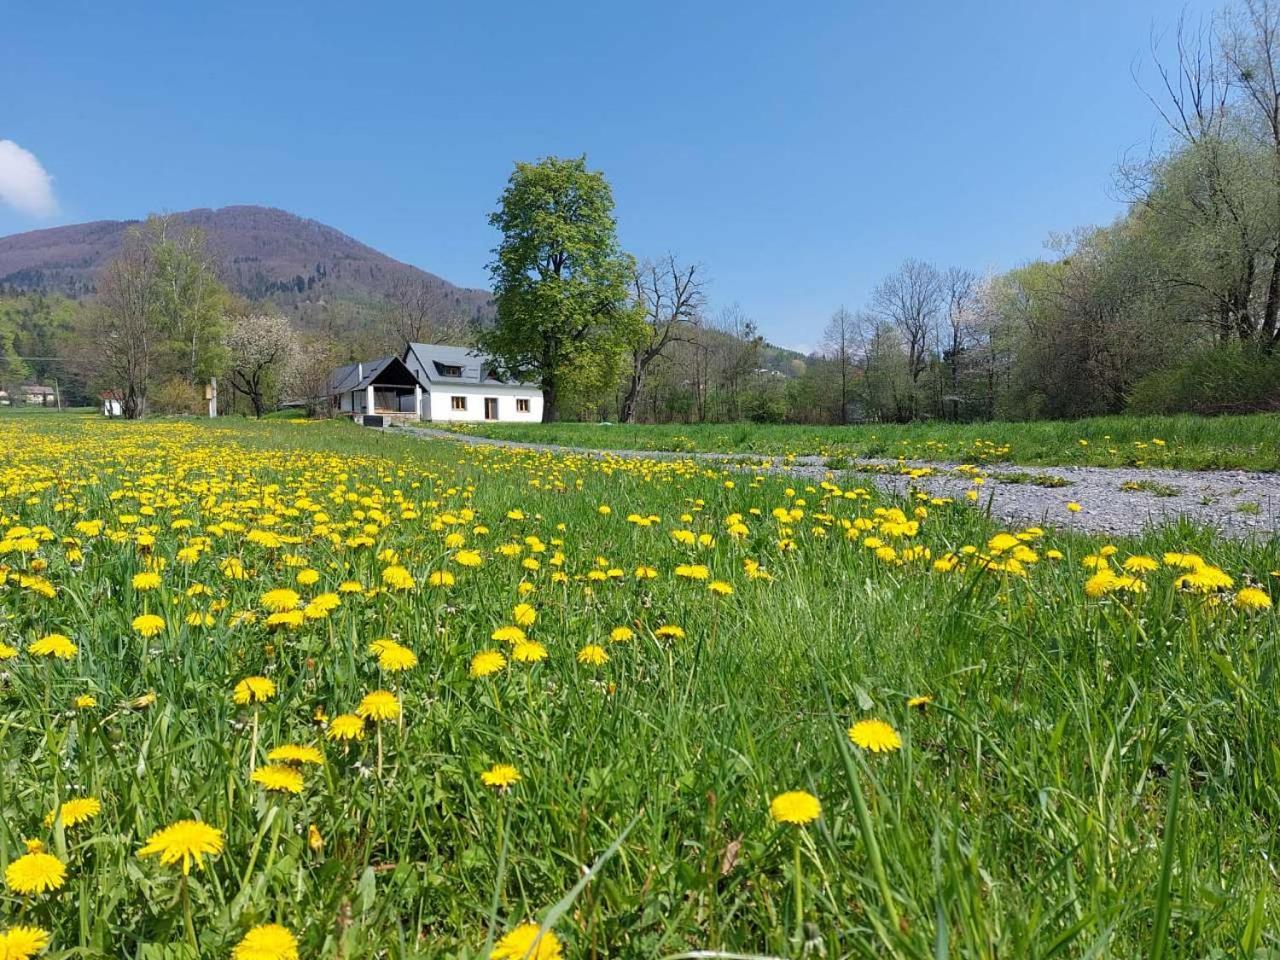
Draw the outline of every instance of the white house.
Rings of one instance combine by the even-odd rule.
[[[354,417],[373,414],[392,420],[540,422],[544,400],[538,385],[504,381],[497,376],[488,357],[469,348],[430,344],[409,343],[402,356],[349,364],[335,370],[330,377],[330,393],[339,412]]]
[[[502,380],[498,377],[490,357],[470,348],[432,344],[408,343],[403,357],[404,363],[427,385],[428,395],[422,418],[437,421],[469,421],[540,422],[543,414],[543,393],[537,384]]]

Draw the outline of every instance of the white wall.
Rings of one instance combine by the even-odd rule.
[[[484,422],[484,399],[495,396],[498,400],[498,417],[496,422],[541,422],[543,410],[543,400],[541,392],[535,389],[505,385],[473,385],[433,384],[428,395],[424,399],[424,414],[433,421]],[[455,396],[466,396],[468,408],[464,411],[452,409],[451,399]],[[517,412],[517,398],[529,399],[529,412]]]

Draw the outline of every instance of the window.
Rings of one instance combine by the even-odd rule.
[[[446,364],[436,361],[435,365],[439,375],[446,377],[462,377],[462,366]]]
[[[464,396],[451,396],[451,408],[456,411],[465,411],[467,408],[467,398]]]
[[[525,398],[518,398],[516,401],[516,406],[517,412],[523,412],[525,413],[530,412],[530,400]]]

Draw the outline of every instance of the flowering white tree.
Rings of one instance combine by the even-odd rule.
[[[252,405],[256,417],[261,418],[269,399],[273,399],[281,380],[281,375],[298,351],[297,337],[286,318],[270,314],[250,314],[231,318],[225,341],[228,356],[227,381],[234,390],[248,398]]]

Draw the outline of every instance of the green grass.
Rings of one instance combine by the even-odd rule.
[[[829,957],[1264,957],[1277,950],[1280,751],[1280,631],[1275,610],[1250,613],[1174,589],[1174,569],[1150,572],[1146,593],[1087,597],[1084,563],[1105,541],[1048,531],[1026,573],[934,570],[927,559],[888,564],[862,538],[929,547],[933,560],[969,544],[981,550],[998,529],[967,506],[930,506],[915,537],[842,527],[896,502],[689,464],[624,463],[424,442],[336,423],[203,421],[144,425],[27,418],[0,424],[0,531],[45,523],[54,538],[0,553],[0,641],[19,647],[55,629],[81,646],[75,660],[46,663],[24,653],[4,664],[0,687],[0,870],[37,837],[69,864],[65,891],[32,901],[0,893],[0,930],[20,917],[53,930],[55,956],[187,956],[177,874],[135,854],[152,829],[195,813],[226,831],[227,850],[190,880],[192,911],[202,956],[225,957],[249,925],[271,919],[299,932],[303,957],[483,957],[485,944],[524,920],[550,921],[569,958],[678,956],[694,950],[799,958],[796,929]],[[269,796],[247,778],[254,715],[230,700],[235,682],[256,672],[272,676],[280,692],[257,712],[260,747],[324,741],[312,713],[347,711],[378,686],[399,692],[406,718],[381,728],[382,773],[375,733],[347,749],[326,743],[327,764],[298,796]],[[346,596],[333,615],[281,633],[230,619],[297,575],[297,555],[322,576],[307,596],[352,577],[376,586],[390,548],[415,578],[414,591]],[[1193,550],[1243,584],[1275,585],[1280,543],[1246,545],[1182,525],[1116,543],[1116,557]],[[473,680],[467,665],[522,598],[535,605],[548,660]],[[876,757],[850,747],[844,728],[859,718],[881,717],[902,733],[902,750]],[[769,799],[794,788],[820,797],[823,817],[805,829],[772,823]],[[84,792],[103,799],[103,815],[74,831],[41,824],[58,798]],[[419,667],[394,677],[380,673],[366,646],[391,634],[418,653]],[[735,591],[723,599],[672,573],[677,565],[702,563]],[[524,778],[505,795],[484,788],[478,775],[495,761],[515,764]],[[39,559],[59,594],[46,601],[13,582]],[[130,584],[149,556],[165,558],[162,588],[144,596]],[[459,567],[443,537],[454,531],[486,556],[481,568]],[[146,642],[129,625],[144,607],[165,612],[166,631]],[[602,668],[577,663],[576,650],[600,642],[612,657]],[[253,528],[299,537],[277,549],[248,542]],[[214,627],[189,627],[183,616],[221,602]],[[714,546],[680,546],[674,530],[710,534]],[[209,548],[187,565],[177,549],[204,535]],[[447,592],[424,586],[433,569],[457,573]],[[105,518],[102,537],[77,535],[75,521]],[[225,578],[222,560],[241,558],[251,579]],[[66,705],[87,691],[100,708],[74,714]],[[117,706],[150,689],[157,701],[145,710]],[[744,560],[761,562],[773,581],[748,579]],[[662,623],[684,626],[684,640],[655,637]],[[630,624],[637,638],[610,644],[609,630]],[[137,544],[138,526],[156,527],[154,547]],[[726,532],[735,513],[749,528],[740,541]],[[323,852],[307,848],[308,825],[322,832]],[[80,538],[84,562],[69,559],[67,536]],[[642,563],[661,572],[652,582],[630,575]],[[630,513],[662,517],[654,527],[627,522]],[[905,704],[921,693],[934,698],[923,712]],[[372,544],[346,546],[364,528]],[[781,523],[774,508],[804,511]],[[588,579],[615,566],[623,578]]]
[[[753,453],[772,456],[811,455],[832,458],[904,458],[979,463],[1007,462],[1025,465],[1149,466],[1198,470],[1219,469],[1280,470],[1280,413],[1208,418],[1189,415],[1095,418],[1077,421],[1004,422],[972,424],[933,423],[904,425],[882,424],[835,427],[741,424],[645,425],[558,424],[467,424],[453,427],[466,432],[524,442],[542,442],[587,447],[660,451]]]

